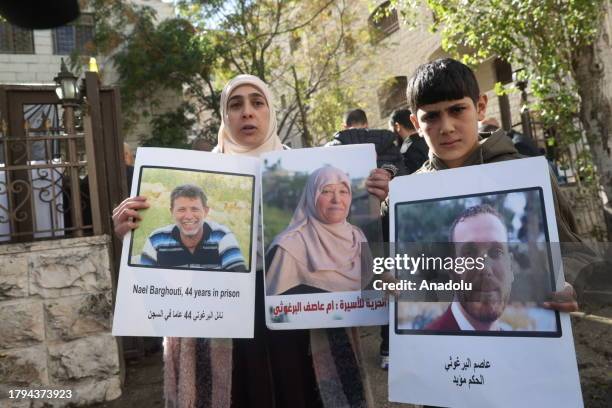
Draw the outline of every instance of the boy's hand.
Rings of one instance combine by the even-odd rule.
[[[384,271],[380,276],[380,278],[383,282],[388,283],[399,283],[399,282],[391,272],[387,271]],[[388,289],[386,290],[385,291],[385,297],[387,298],[390,296],[399,297],[400,293],[398,290],[392,290]]]
[[[573,287],[569,283],[565,282],[565,287],[560,291],[551,293],[551,301],[543,302],[542,305],[545,308],[567,313],[572,312],[578,311],[579,307],[577,302],[576,293]]]
[[[146,197],[140,196],[132,197],[126,199],[117,206],[113,211],[112,219],[115,233],[118,238],[122,239],[126,233],[138,227],[138,223],[136,222],[141,220],[138,210],[148,208],[149,205],[146,201]]]
[[[369,193],[375,196],[382,202],[387,198],[389,190],[389,183],[391,179],[391,175],[385,170],[377,168],[370,172],[365,184],[367,189]]]

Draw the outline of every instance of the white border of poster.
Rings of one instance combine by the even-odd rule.
[[[266,325],[274,330],[365,326],[387,324],[388,320],[387,302],[380,292],[372,290],[366,291],[357,290],[351,291],[301,294],[265,295]],[[350,178],[367,178],[371,170],[376,168],[376,157],[374,145],[370,144],[324,147],[271,152],[262,155],[262,159],[273,163],[279,161],[292,172],[311,172],[329,163],[348,174]],[[262,217],[264,232],[266,227],[266,214],[262,204]],[[262,184],[267,174],[262,163]],[[378,211],[375,215],[370,209],[373,221],[379,218]],[[373,208],[371,201],[376,199],[368,195],[368,205]],[[269,249],[270,242],[265,242],[265,251]],[[377,236],[376,240],[382,240],[382,236]],[[262,196],[266,196],[262,186]],[[378,231],[382,231],[379,226]],[[266,280],[266,290],[268,285]]]
[[[583,405],[569,314],[560,313],[561,336],[540,337],[536,336],[508,337],[482,334],[475,336],[436,334],[396,334],[395,302],[390,303],[390,342],[389,401],[428,405],[477,408],[530,406],[583,407]],[[395,205],[399,203],[461,196],[538,187],[542,189],[550,242],[559,242],[550,179],[549,165],[544,158],[539,157],[401,177],[392,181],[390,187],[390,238],[395,239]],[[558,246],[552,246],[553,270],[560,271]],[[556,275],[557,289],[562,288],[564,280],[562,271]]]
[[[124,237],[112,333],[116,336],[162,336],[216,338],[252,338],[254,333],[254,317],[257,223],[259,211],[259,162],[257,158],[242,157],[175,149],[139,148],[137,152],[131,196],[137,195],[141,180],[141,169],[146,167],[169,168],[173,170],[197,171],[248,177],[252,179],[250,245],[250,254],[243,254],[245,259],[249,258],[248,272],[241,272],[144,266],[129,262],[130,251],[134,233],[129,233]]]

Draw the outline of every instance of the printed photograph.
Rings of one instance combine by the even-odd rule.
[[[146,197],[150,207],[142,212],[142,223],[134,232],[130,248],[129,266],[212,271],[245,272],[250,271],[252,245],[254,176],[182,169],[142,166],[137,194]]]
[[[310,155],[282,154],[264,160],[263,183],[263,214],[267,295],[294,295],[315,293],[356,291],[362,289],[362,272],[370,268],[371,256],[368,242],[380,242],[381,232],[377,207],[365,188],[365,181],[371,169],[362,165],[364,156],[357,151],[352,157],[350,152],[342,161],[337,158],[336,149],[327,149]]]
[[[421,268],[418,272],[419,279],[430,284],[456,283],[454,290],[427,290],[419,300],[405,296],[396,303],[396,333],[401,334],[426,334],[540,336],[557,337],[561,335],[558,312],[545,309],[540,306],[553,290],[555,282],[541,188],[526,189],[396,204],[395,233],[397,251],[412,255],[425,253],[431,259],[453,259],[452,269],[438,266]],[[464,268],[463,263],[467,258],[480,259],[477,267]],[[411,278],[402,270],[397,279]]]

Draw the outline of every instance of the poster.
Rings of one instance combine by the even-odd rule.
[[[253,338],[253,313],[244,313],[254,310],[256,232],[258,195],[256,179],[259,169],[259,161],[255,159],[183,150],[151,148],[138,148],[131,196],[146,196],[150,207],[139,212],[142,218],[138,228],[124,237],[113,326],[113,336],[154,336],[236,338]]]
[[[548,164],[544,158],[531,158],[398,178],[390,183],[391,238],[395,243],[395,259],[410,259],[408,269],[398,262],[394,264],[396,278],[405,285],[398,299],[391,304],[390,334],[389,400],[397,402],[456,407],[583,406],[569,315],[541,308],[541,303],[549,293],[563,287],[558,239]]]
[[[372,244],[381,242],[381,232],[379,202],[366,191],[365,182],[371,170],[376,168],[374,145],[352,145],[270,152],[262,156],[262,196],[265,261],[266,323],[270,329],[295,329],[373,325],[386,324],[388,317],[387,304],[382,293],[367,289],[371,281]]]

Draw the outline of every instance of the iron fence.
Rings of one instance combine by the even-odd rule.
[[[76,129],[74,108],[55,105],[43,117],[33,121],[24,116],[23,131],[9,133],[6,121],[2,121],[0,136],[0,243],[20,242],[44,239],[75,237],[92,234],[94,230],[90,202],[96,199],[97,191],[90,189],[88,175],[94,156],[88,148],[91,144],[91,133]],[[63,115],[63,127],[56,119]],[[55,115],[50,115],[50,111],[55,111]],[[24,112],[32,106],[25,107]]]

